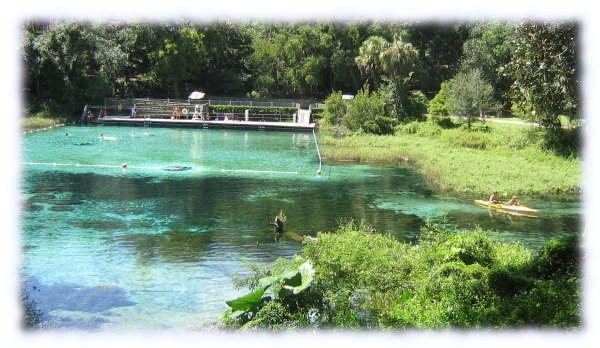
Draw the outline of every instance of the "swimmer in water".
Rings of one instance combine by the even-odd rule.
[[[111,141],[117,140],[117,138],[112,136],[104,136],[102,133],[99,138],[103,140],[113,140]]]

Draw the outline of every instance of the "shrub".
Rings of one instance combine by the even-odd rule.
[[[544,279],[554,278],[575,277],[579,275],[580,254],[579,250],[578,235],[569,235],[558,239],[551,240],[544,245],[535,261],[535,269],[537,274]]]
[[[476,69],[468,72],[459,73],[448,82],[447,99],[448,108],[450,113],[455,115],[468,117],[469,123],[474,117],[482,115],[485,111],[496,111],[499,107],[493,97],[493,88],[490,83],[485,80],[479,70]]]
[[[409,95],[407,104],[404,108],[405,115],[401,120],[422,120],[424,116],[428,109],[429,101],[423,92],[419,91],[412,91]]]
[[[428,111],[429,115],[440,116],[449,116],[449,111],[447,103],[447,94],[448,82],[442,82],[441,87],[437,94],[434,97],[429,104]]]
[[[451,118],[449,117],[444,117],[440,118],[431,118],[438,126],[444,129],[451,129],[459,127],[459,125],[453,122]]]
[[[232,311],[227,311],[225,323],[230,327],[279,329],[301,327],[372,328],[376,327],[389,328],[503,327],[514,325],[554,326],[565,328],[577,328],[581,321],[580,295],[578,273],[579,257],[576,247],[576,235],[549,242],[535,259],[526,248],[514,243],[501,243],[490,238],[480,228],[473,231],[458,231],[431,223],[424,225],[418,245],[411,245],[400,242],[392,236],[377,234],[364,221],[359,224],[349,221],[341,224],[337,231],[330,233],[319,232],[317,238],[304,241],[302,253],[292,261],[277,261],[271,270],[249,278],[254,292],[228,303],[231,308],[244,311],[242,315],[232,316]],[[315,265],[308,274],[303,265]]]
[[[393,118],[389,117],[381,116],[376,116],[372,119],[366,120],[363,124],[362,128],[365,133],[380,135],[389,135],[394,134],[395,130],[395,125],[397,124],[397,120]]]
[[[251,114],[276,115],[283,116],[287,116],[291,117],[292,114],[297,112],[299,110],[295,107],[289,107],[267,106],[259,106],[237,105],[210,105],[210,113],[229,113],[244,114],[247,108]]]
[[[567,129],[563,128],[553,129],[547,129],[543,136],[542,147],[543,149],[548,150],[559,156],[566,157],[576,157],[580,156],[581,144],[581,140],[580,127]]]
[[[341,124],[344,117],[346,113],[347,107],[348,102],[342,99],[342,92],[338,91],[332,93],[325,99],[323,107],[322,119],[325,126],[337,126]]]
[[[378,116],[385,114],[385,107],[386,103],[382,95],[377,92],[370,92],[368,85],[365,85],[355,96],[353,100],[348,104],[346,112],[342,122],[350,131],[357,131],[361,130],[366,131],[363,127],[366,121],[373,120]],[[370,125],[366,128],[370,129]]]
[[[440,134],[442,130],[436,123],[432,122],[412,121],[412,122],[399,126],[398,129],[401,133],[408,134],[414,134],[419,136],[428,137],[432,137],[436,136]]]

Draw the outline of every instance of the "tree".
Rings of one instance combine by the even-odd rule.
[[[400,120],[414,118],[411,114],[410,110],[414,109],[411,104],[411,95],[409,92],[409,86],[414,67],[418,57],[418,53],[411,44],[403,41],[401,37],[396,38],[393,42],[389,42],[378,36],[373,36],[364,41],[359,50],[359,55],[354,59],[360,69],[370,80],[373,86],[377,88],[383,85],[384,93],[389,101],[388,114]]]
[[[374,86],[378,86],[381,81],[381,76],[383,72],[383,67],[382,59],[383,53],[387,50],[389,43],[384,38],[377,36],[371,36],[360,45],[358,56],[355,59],[356,64],[363,75],[367,78],[367,82]]]
[[[428,110],[429,114],[436,116],[449,116],[448,103],[448,82],[442,82],[441,87],[439,91],[431,101]]]
[[[97,33],[95,58],[100,66],[99,72],[112,86],[112,95],[122,97],[135,95],[128,87],[131,77],[127,73],[128,69],[132,64],[130,55],[136,42],[137,37],[136,33],[130,26],[112,23],[94,23],[92,28]]]
[[[417,23],[407,27],[407,41],[411,43],[418,52],[419,56],[418,63],[413,82],[414,86],[429,95],[438,90],[442,82],[448,80],[456,74],[463,51],[462,50],[464,41],[468,38],[468,30],[465,24],[457,23],[453,24],[425,23]]]
[[[256,35],[253,42],[253,50],[251,61],[255,74],[254,89],[261,95],[278,97],[301,96],[322,96],[330,91],[330,58],[334,43],[332,35],[327,32],[327,25],[320,23],[310,25],[305,23],[296,23],[286,26],[279,24],[263,26],[257,25],[255,29]]]
[[[559,114],[563,114],[573,118],[578,116],[580,105],[578,89],[577,47],[576,43],[578,31],[576,23],[547,23],[525,22],[517,27],[512,53],[510,61],[504,68],[504,73],[513,80],[510,90],[513,102],[523,108],[532,105],[542,124],[551,133],[557,134],[561,128]]]
[[[59,109],[70,113],[74,113],[80,110],[82,100],[96,100],[110,94],[111,84],[108,80],[111,73],[119,66],[123,64],[124,57],[112,51],[103,58],[98,53],[102,46],[101,33],[89,23],[81,21],[65,21],[48,23],[33,23],[27,26],[28,35],[25,36],[24,45],[28,45],[23,50],[26,55],[25,60],[27,72],[28,100],[33,103],[32,98],[37,97],[41,102],[56,104]],[[109,61],[113,64],[110,68]]]
[[[159,49],[149,54],[149,57],[152,64],[150,76],[158,86],[160,86],[166,95],[180,98],[185,96],[196,83],[203,69],[203,60],[206,54],[206,49],[203,40],[204,36],[197,29],[184,24],[180,24],[171,28],[166,34]]]
[[[494,96],[496,100],[501,100],[504,105],[509,105],[508,94],[510,86],[510,81],[506,75],[499,72],[499,68],[507,64],[510,60],[512,46],[510,42],[514,30],[514,26],[506,23],[497,22],[485,23],[474,24],[469,30],[469,39],[464,42],[463,49],[463,53],[460,63],[460,71],[467,71],[475,69],[479,69],[486,80],[490,82],[494,90]]]
[[[323,108],[324,109],[323,116],[323,121],[325,126],[337,126],[341,124],[344,117],[346,113],[348,102],[342,99],[342,94],[341,90],[336,92],[332,92],[324,101]]]
[[[231,95],[244,95],[251,87],[251,74],[249,64],[250,57],[252,52],[252,39],[246,25],[240,25],[227,21],[223,20],[201,28],[204,38],[204,44],[206,48],[205,68],[198,83],[206,92],[214,94]]]
[[[485,80],[479,70],[473,70],[465,73],[459,73],[448,82],[447,98],[448,106],[450,113],[459,116],[466,116],[469,124],[476,115],[483,116],[484,112],[494,110],[498,107],[493,98],[493,89],[490,83]]]
[[[346,113],[341,123],[352,131],[357,131],[361,130],[367,133],[378,134],[393,134],[396,122],[395,118],[385,117],[386,101],[385,97],[380,92],[370,92],[367,84],[358,92],[354,98],[348,105],[346,109]]]

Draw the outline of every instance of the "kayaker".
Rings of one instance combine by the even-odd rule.
[[[489,201],[488,204],[491,203],[495,204],[499,203],[498,194],[497,190],[496,192],[495,190],[490,197],[488,201]]]
[[[512,195],[511,199],[506,203],[506,205],[513,206],[517,206],[521,205],[517,202],[517,197],[516,195]]]

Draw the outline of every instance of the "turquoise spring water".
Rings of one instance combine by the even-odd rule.
[[[418,238],[420,228],[426,220],[443,218],[448,224],[466,227],[480,226],[501,240],[516,240],[536,251],[548,239],[581,228],[581,203],[530,202],[542,211],[538,218],[510,218],[502,215],[490,216],[487,211],[472,204],[473,197],[435,194],[419,174],[410,167],[323,164],[321,176],[316,175],[319,162],[312,133],[98,126],[94,127],[70,127],[24,135],[22,139],[21,240],[23,257],[21,267],[27,290],[51,328],[114,331],[134,329],[194,329],[217,319],[227,307],[224,302],[246,292],[233,287],[233,275],[247,273],[247,264],[269,264],[279,257],[289,257],[300,250],[299,236],[335,229],[341,219],[365,219],[381,233],[389,233],[404,241],[413,242]],[[269,224],[282,209],[287,216],[286,231],[293,232],[276,239]]]

